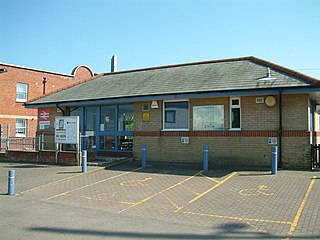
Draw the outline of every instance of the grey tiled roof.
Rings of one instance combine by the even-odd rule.
[[[107,73],[94,79],[61,91],[29,103],[27,105],[76,101],[105,99],[157,95],[187,93],[195,93],[223,91],[246,90],[287,87],[309,87],[319,84],[318,80],[294,71],[266,61],[253,57],[243,57],[245,58],[228,59],[166,66],[111,73]],[[265,80],[258,80],[268,76],[268,66],[271,71],[271,77],[277,79]]]

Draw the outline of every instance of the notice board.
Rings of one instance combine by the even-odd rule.
[[[70,144],[78,144],[79,142],[79,116],[66,116],[62,117],[56,117],[55,120],[55,143]]]

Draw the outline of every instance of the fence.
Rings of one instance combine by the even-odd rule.
[[[1,137],[0,147],[0,151],[12,150],[31,151],[55,150],[56,150],[57,145],[56,147],[54,136],[54,132],[43,132],[37,135],[36,135],[29,137],[14,137],[8,136],[6,130],[5,133]],[[62,146],[60,143],[59,148],[60,152],[62,150]],[[72,147],[72,145],[69,146]]]
[[[24,129],[23,127],[23,131],[21,134],[21,127],[18,131],[15,125],[5,124],[0,124],[0,151],[11,150],[38,150],[39,148],[39,144],[42,142],[37,141],[36,134],[36,127],[31,125],[27,125]]]

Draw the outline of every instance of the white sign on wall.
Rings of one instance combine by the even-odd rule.
[[[70,144],[78,144],[79,142],[79,116],[67,116],[63,117],[56,117],[55,120],[55,143]]]

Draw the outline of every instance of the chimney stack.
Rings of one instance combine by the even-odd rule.
[[[117,56],[115,55],[113,55],[111,59],[111,72],[116,72],[117,70]]]

